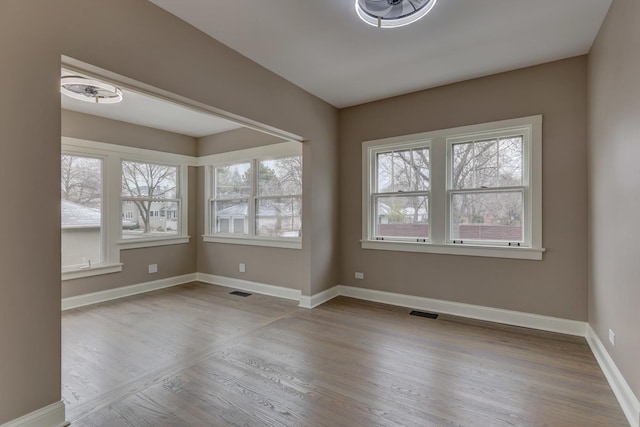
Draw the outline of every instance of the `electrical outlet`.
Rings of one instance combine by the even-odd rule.
[[[240,263],[239,266],[239,272],[241,273],[245,273],[246,271],[246,264],[242,263]]]
[[[615,334],[610,328],[609,331],[609,340],[613,347],[614,345],[615,347]]]
[[[360,280],[364,279],[364,273],[360,272],[355,272],[355,279],[360,279]]]
[[[149,264],[148,267],[148,273],[150,274],[159,272],[158,271],[158,265],[156,264]]]

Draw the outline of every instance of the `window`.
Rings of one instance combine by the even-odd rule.
[[[133,217],[133,211],[137,220],[132,222],[132,218],[124,218],[122,222],[122,239],[133,239],[143,237],[157,237],[178,235],[180,231],[179,217],[168,219],[166,212],[178,213],[180,209],[180,203],[178,182],[179,166],[125,160],[121,162],[122,178],[122,209],[126,216]]]
[[[429,192],[430,186],[429,153],[428,142],[406,145],[400,144],[391,148],[383,147],[373,152],[374,167],[376,172],[371,199],[373,204],[374,226],[374,235],[376,239],[393,238],[400,240],[424,240],[429,238]]]
[[[102,158],[71,154],[62,154],[61,159],[61,238],[62,266],[63,270],[69,270],[99,265],[103,263],[103,199],[103,162]]]
[[[209,163],[206,194],[208,200],[206,213],[208,234],[204,236],[204,241],[292,248],[301,248],[302,212],[302,164],[301,147],[299,143],[290,142],[213,156],[204,162]]]
[[[251,162],[244,162],[228,165],[215,167],[214,172],[214,197],[212,203],[212,212],[214,216],[212,234],[225,234],[230,233],[234,234],[249,235],[248,227],[245,232],[245,227],[232,227],[232,218],[242,219],[247,223],[249,215],[249,203],[252,191]]]
[[[363,248],[530,259],[541,259],[544,250],[541,245],[541,116],[530,117],[431,132],[417,135],[364,142],[363,147]]]
[[[518,246],[526,242],[523,225],[527,189],[523,165],[526,138],[515,130],[501,135],[481,135],[479,140],[472,137],[461,138],[460,142],[451,142],[449,194],[449,220],[450,226],[448,240],[453,243],[468,241],[483,242],[491,244],[508,243]]]
[[[301,230],[302,194],[302,156],[289,156],[280,158],[267,160],[256,160],[258,175],[257,180],[256,217],[255,221],[256,235],[266,237],[299,238]]]
[[[190,157],[141,149],[63,137],[61,162],[62,248],[63,280],[122,271],[120,260],[120,251],[125,249],[174,244],[188,243],[186,206],[187,194],[187,166],[194,163]]]

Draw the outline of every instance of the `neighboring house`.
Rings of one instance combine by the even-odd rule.
[[[86,265],[90,263],[97,263],[101,262],[102,253],[100,240],[101,230],[101,213],[100,209],[92,208],[65,200],[61,200],[61,214],[62,266]]]
[[[159,187],[154,193],[153,197],[160,200],[151,202],[149,212],[149,231],[152,233],[168,233],[177,232],[178,228],[178,216],[179,204],[171,199],[176,199],[176,192],[172,190],[168,191],[164,188]],[[136,201],[132,200],[127,200],[127,197],[123,197],[122,209],[123,233],[124,238],[138,235],[144,232],[145,226],[142,212]],[[150,189],[146,186],[140,186],[137,192],[136,198],[146,198]],[[148,204],[149,200],[144,200],[138,203]]]
[[[149,218],[149,224],[151,231],[176,231],[178,226],[178,204],[175,202],[169,202],[163,201],[161,202],[152,202],[150,207]],[[140,230],[141,233],[144,229],[144,223],[138,207],[135,202],[128,200],[122,204],[122,217],[124,230]]]
[[[271,206],[265,206],[261,207],[260,212],[256,214],[257,229],[256,234],[261,236],[280,237],[299,237],[301,228],[301,218],[293,210],[291,204],[283,204],[278,208]],[[216,212],[216,233],[247,234],[249,225],[248,216],[248,202],[243,201]]]

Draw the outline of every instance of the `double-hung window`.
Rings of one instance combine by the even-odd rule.
[[[454,244],[468,242],[482,243],[498,245],[503,244],[520,246],[530,242],[529,228],[524,225],[530,222],[528,217],[529,191],[528,175],[525,169],[525,155],[528,151],[529,138],[525,137],[526,129],[516,129],[507,131],[454,138],[448,140],[449,157],[448,192],[449,224],[448,241]]]
[[[257,177],[257,185],[255,209],[255,232],[257,236],[271,238],[301,238],[302,214],[302,156],[294,155],[272,159],[255,161],[255,169]]]
[[[120,250],[155,246],[188,243],[186,205],[188,194],[187,169],[189,164],[196,163],[185,156],[105,143],[62,137],[61,176],[61,221],[62,279],[66,280],[122,271]]]
[[[104,251],[103,198],[104,188],[103,171],[103,159],[99,157],[68,153],[62,153],[61,158],[61,243],[62,265],[63,271],[69,271],[102,265],[105,256]]]
[[[398,144],[391,147],[382,146],[372,152],[371,158],[375,172],[371,197],[371,211],[374,217],[371,223],[373,227],[371,231],[376,240],[393,239],[415,241],[425,241],[429,239],[429,197],[430,193],[429,142],[418,142],[410,144]]]
[[[207,166],[207,175],[205,192],[207,200],[205,216],[207,232],[204,237],[204,241],[211,242],[292,248],[300,248],[302,232],[302,165],[301,144],[291,142],[211,156],[203,161]]]
[[[542,116],[522,118],[436,131],[363,143],[363,225],[362,248],[373,249],[529,259],[542,259],[541,177],[542,165],[541,144]]]
[[[241,162],[232,164],[218,166],[214,168],[213,179],[213,197],[211,201],[211,212],[213,216],[212,227],[212,233],[222,235],[249,235],[249,212],[252,189],[252,162]]]

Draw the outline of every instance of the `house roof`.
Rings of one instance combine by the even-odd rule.
[[[239,216],[248,216],[248,204],[246,201],[242,201],[223,209],[217,211],[217,216],[221,217],[232,216],[230,217]],[[266,205],[261,208],[260,216],[265,217],[273,217],[285,215],[289,216],[293,214],[290,204],[283,204],[280,210],[276,209],[275,207]]]
[[[101,213],[100,209],[91,208],[86,206],[71,202],[67,200],[61,200],[61,224],[62,228],[97,228],[101,226]]]

